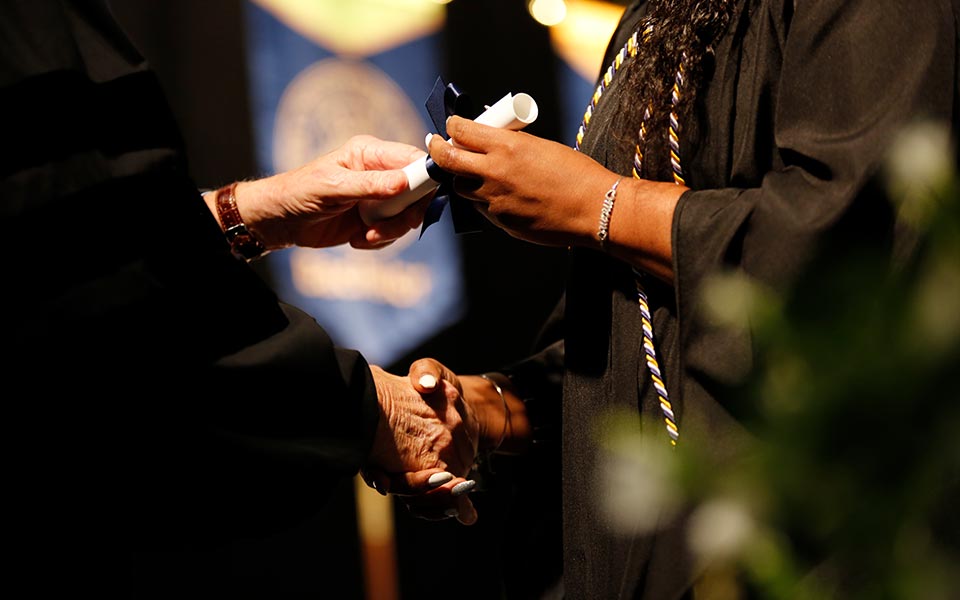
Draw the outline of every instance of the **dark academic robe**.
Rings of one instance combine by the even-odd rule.
[[[2,0],[0,7],[0,226],[4,241],[2,309],[4,440],[9,450],[4,471],[5,539],[15,558],[10,570],[31,578],[38,587],[64,585],[75,591],[119,585],[135,568],[140,552],[217,547],[238,538],[255,539],[293,525],[316,513],[333,485],[354,474],[369,450],[379,413],[372,376],[359,353],[337,348],[313,318],[279,301],[249,265],[234,258],[189,175],[178,131],[154,74],[118,28],[103,2],[80,0]],[[157,569],[166,581],[176,580],[176,570]],[[139,581],[129,590],[152,588],[151,582]],[[155,569],[157,557],[145,559]]]
[[[863,249],[894,252],[894,214],[877,175],[890,142],[901,127],[923,117],[940,121],[957,133],[958,90],[957,3],[946,0],[903,2],[869,0],[742,0],[708,65],[697,109],[699,127],[694,137],[681,135],[681,155],[689,191],[678,201],[672,225],[673,286],[644,277],[654,320],[657,352],[680,429],[679,441],[718,461],[737,455],[751,437],[737,417],[749,409],[724,392],[749,374],[753,358],[750,337],[710,324],[698,304],[700,290],[709,275],[734,270],[786,295],[801,276],[815,286],[817,261]],[[604,519],[603,452],[596,435],[597,418],[615,409],[650,418],[643,435],[667,447],[669,442],[656,395],[642,357],[640,312],[631,268],[596,251],[573,249],[563,321],[551,328],[560,341],[532,360],[511,368],[515,382],[533,398],[529,410],[541,432],[558,423],[562,461],[563,585],[567,598],[635,598],[667,600],[689,596],[698,574],[686,545],[684,518],[664,519],[654,534],[611,528]],[[617,173],[630,177],[633,152],[618,145],[613,116],[623,90],[615,77],[589,124],[581,150]],[[647,11],[647,1],[628,6],[603,62],[604,70]],[[562,367],[562,404],[550,401],[560,381],[556,370]]]

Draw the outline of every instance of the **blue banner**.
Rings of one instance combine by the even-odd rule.
[[[353,135],[363,133],[422,147],[424,136],[431,128],[423,103],[440,72],[439,31],[443,24],[443,7],[433,2],[410,0],[392,3],[352,0],[348,3],[337,0],[258,0],[248,2],[246,19],[251,93],[259,166],[268,173],[287,171],[339,146]],[[296,248],[273,253],[266,258],[279,297],[313,314],[338,344],[360,350],[372,364],[388,365],[463,316],[465,302],[458,240],[447,215],[418,239],[418,229],[381,251],[360,251],[345,247],[318,250]]]

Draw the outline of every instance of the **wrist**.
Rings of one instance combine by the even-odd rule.
[[[479,433],[478,446],[478,452],[487,453],[497,445],[503,426],[503,413],[502,402],[499,395],[490,383],[479,375],[460,376],[460,380],[463,391],[463,398],[469,405],[477,420]]]
[[[232,183],[204,196],[205,201],[212,195],[213,213],[224,235],[233,255],[242,260],[250,261],[261,256],[267,252],[267,248],[258,234],[249,228],[239,210],[236,195],[237,183]]]
[[[607,251],[607,242],[609,238],[610,226],[618,190],[619,186],[622,181],[623,177],[618,177],[604,195],[599,216],[596,236],[601,251]]]
[[[630,182],[630,178],[603,169],[595,174],[592,171],[589,177],[585,177],[579,191],[573,245],[604,251],[608,251],[612,236],[611,233],[616,201],[623,196],[624,189]]]
[[[497,375],[493,373],[488,374],[481,374],[480,378],[487,382],[494,390],[500,401],[501,411],[499,415],[499,419],[494,419],[493,422],[497,420],[503,421],[499,428],[500,432],[495,438],[489,434],[495,434],[496,429],[489,432],[487,436],[488,440],[496,439],[492,446],[487,446],[487,452],[491,454],[498,451],[503,444],[510,426],[510,409],[502,386],[497,381]]]
[[[500,373],[487,373],[482,376],[460,376],[464,400],[469,403],[478,421],[479,433],[478,451],[482,454],[488,454],[493,452],[508,453],[516,453],[522,451],[529,442],[529,426],[527,422],[525,406],[522,401],[516,394],[508,377]]]
[[[396,464],[391,464],[389,459],[391,448],[395,449],[395,444],[393,436],[393,424],[390,419],[390,415],[394,413],[393,396],[386,381],[387,374],[377,365],[368,365],[369,369],[373,378],[377,397],[379,416],[373,440],[367,459],[367,464],[388,465],[392,468],[397,468]]]
[[[287,224],[282,217],[282,201],[277,197],[278,191],[282,194],[275,176],[262,179],[238,183],[235,191],[238,209],[248,229],[256,235],[264,244],[268,251],[284,248],[291,245]]]

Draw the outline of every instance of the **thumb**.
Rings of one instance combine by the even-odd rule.
[[[436,390],[438,385],[441,380],[445,380],[454,385],[457,389],[462,391],[459,379],[454,372],[450,370],[437,360],[430,358],[425,358],[418,360],[411,364],[409,372],[410,382],[417,391],[422,394],[429,394]]]

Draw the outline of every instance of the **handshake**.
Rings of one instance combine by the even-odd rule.
[[[203,196],[208,208],[219,223],[238,258],[252,260],[266,252],[290,246],[322,248],[347,244],[359,249],[379,250],[421,224],[436,185],[429,179],[414,185],[404,167],[425,161],[425,151],[400,143],[380,140],[370,136],[355,136],[341,147],[295,169],[258,180],[240,182]],[[457,376],[432,358],[414,362],[406,378],[391,374],[375,366],[370,367],[379,399],[380,417],[372,447],[361,472],[367,484],[380,492],[400,495],[415,514],[426,519],[458,518],[463,524],[472,524],[478,517],[467,494],[477,483],[467,479],[479,453],[520,451],[529,435],[525,412],[505,376]],[[451,167],[475,159],[455,142],[447,143],[438,136],[429,145],[437,164]],[[478,121],[468,133],[466,120],[455,120],[450,124],[462,129],[471,147],[480,146],[487,137],[516,133],[488,127]],[[517,97],[506,97],[511,101],[509,115],[516,115]],[[507,130],[520,128],[512,122],[494,124]],[[233,247],[236,239],[246,239],[247,249]],[[243,230],[243,236],[230,237],[238,227]]]
[[[471,525],[477,520],[477,514],[467,494],[477,483],[467,478],[480,452],[491,452],[516,444],[524,428],[514,422],[526,419],[521,405],[511,411],[510,404],[517,400],[490,376],[458,376],[435,360],[422,359],[412,364],[406,378],[390,374],[375,366],[371,366],[380,405],[380,419],[370,453],[361,473],[367,484],[382,494],[391,493],[402,497],[408,508],[418,517],[434,520],[456,517],[462,524]]]

